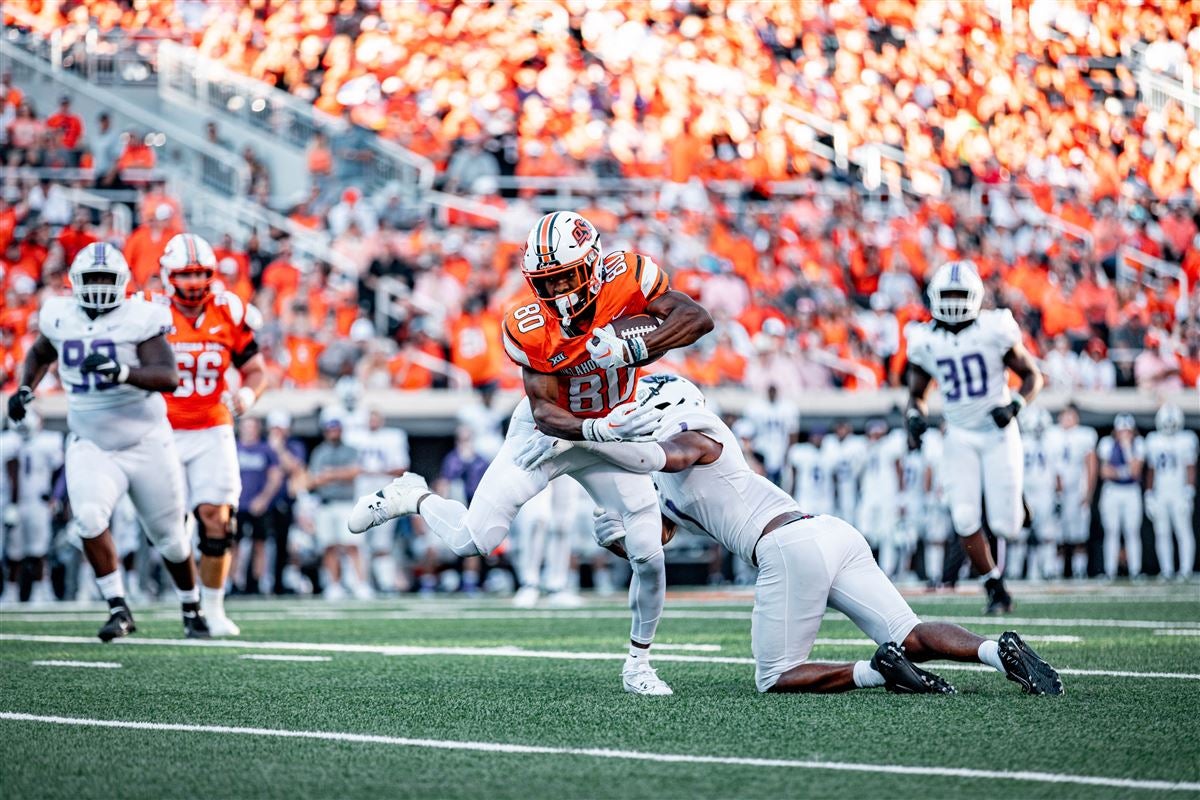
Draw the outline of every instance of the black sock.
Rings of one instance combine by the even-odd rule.
[[[119,608],[126,610],[128,610],[124,596],[119,596],[108,599],[107,602],[111,612]]]
[[[202,610],[199,601],[190,601],[188,602],[182,602],[181,605],[182,610],[185,615],[191,613],[198,613]]]

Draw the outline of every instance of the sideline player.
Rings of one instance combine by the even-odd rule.
[[[1157,555],[1162,579],[1172,579],[1175,575],[1172,533],[1178,544],[1179,578],[1190,579],[1194,568],[1196,540],[1192,524],[1198,442],[1196,432],[1183,430],[1184,414],[1178,406],[1166,404],[1156,414],[1156,430],[1146,437],[1146,462],[1147,474],[1146,507],[1154,526]]]
[[[1101,476],[1104,481],[1099,498],[1099,510],[1104,536],[1103,549],[1105,575],[1111,580],[1117,577],[1119,557],[1123,535],[1128,574],[1131,579],[1139,579],[1142,571],[1142,550],[1141,531],[1143,519],[1141,475],[1145,459],[1145,442],[1137,433],[1136,421],[1131,414],[1118,414],[1114,419],[1112,434],[1101,439],[1098,448]]]
[[[927,398],[934,380],[939,385],[947,427],[944,439],[944,476],[954,524],[968,559],[983,577],[988,597],[987,613],[1011,612],[1012,600],[1003,583],[1003,545],[1020,535],[1024,512],[1022,501],[1023,458],[1016,416],[1039,392],[1044,382],[1034,360],[1022,344],[1021,330],[1009,310],[982,310],[984,286],[971,261],[960,261],[945,264],[934,274],[928,289],[933,322],[907,324],[905,335],[907,341],[909,404],[906,415],[911,447],[917,447],[927,427]],[[993,558],[983,526],[983,507],[987,510],[988,528],[997,536],[1001,567]],[[1022,380],[1019,393],[1011,393],[1006,382],[1006,369],[1013,372]]]
[[[17,427],[20,438],[13,454],[16,461],[16,503],[18,523],[8,543],[7,555],[18,572],[19,597],[35,603],[48,602],[53,599],[47,560],[52,538],[52,514],[50,501],[56,473],[63,465],[63,435],[57,432],[43,430],[40,416],[29,409],[25,418]]]
[[[1061,502],[1061,529],[1064,563],[1069,560],[1072,578],[1079,581],[1088,577],[1088,544],[1091,534],[1091,505],[1099,475],[1097,452],[1098,435],[1094,428],[1080,425],[1078,408],[1069,404],[1060,414],[1058,421],[1060,443],[1060,453],[1057,463],[1062,487]]]
[[[760,692],[838,692],[881,685],[897,693],[948,694],[955,691],[946,681],[914,666],[913,662],[938,658],[988,664],[1032,694],[1063,694],[1058,673],[1011,631],[991,641],[950,623],[921,622],[876,564],[864,538],[853,526],[837,518],[804,514],[790,496],[749,469],[728,426],[705,408],[701,391],[685,379],[658,374],[641,380],[638,391],[639,402],[663,414],[652,442],[590,443],[541,442],[543,451],[559,450],[567,445],[603,455],[626,469],[654,473],[665,529],[682,528],[714,539],[758,570],[752,625],[752,648],[756,662],[756,685]],[[836,664],[807,662],[827,606],[842,612],[880,645],[871,661]],[[597,541],[604,546],[620,545],[624,532],[619,516],[604,513],[596,525]]]
[[[634,393],[639,367],[673,349],[689,345],[713,328],[710,316],[686,295],[668,289],[668,278],[648,256],[618,251],[603,257],[599,234],[591,223],[576,213],[558,212],[545,215],[530,232],[523,257],[523,271],[531,291],[506,314],[502,331],[507,355],[522,368],[526,396],[514,412],[504,444],[483,477],[469,508],[431,493],[422,478],[409,472],[376,494],[360,498],[348,523],[356,533],[398,516],[415,513],[459,555],[488,555],[503,541],[519,508],[562,473],[577,479],[597,504],[620,514],[629,533],[627,551],[633,575],[630,588],[632,623],[629,653],[622,672],[624,690],[637,694],[671,694],[671,689],[650,667],[649,652],[665,597],[665,565],[653,483],[647,476],[630,474],[581,449],[530,473],[518,466],[517,455],[534,440],[536,431],[570,440],[611,441],[650,433],[653,416],[629,401]],[[646,313],[662,320],[658,328],[627,340],[615,335],[610,323],[618,317]]]
[[[1030,528],[1011,549],[1010,565],[1015,564],[1019,569],[1012,575],[1019,578],[1022,568],[1028,580],[1060,578],[1062,571],[1057,552],[1057,544],[1060,538],[1059,525],[1055,507],[1060,487],[1060,475],[1055,462],[1056,455],[1060,450],[1061,431],[1052,424],[1049,412],[1037,405],[1026,411],[1026,424],[1022,428],[1022,441],[1024,456],[1023,496],[1030,510]],[[1026,548],[1030,545],[1029,533],[1037,542],[1027,566]]]
[[[231,566],[236,520],[234,507],[240,499],[241,481],[232,417],[249,411],[266,387],[265,365],[253,333],[262,324],[259,312],[230,291],[212,292],[217,263],[211,247],[202,237],[184,233],[171,238],[160,260],[166,296],[153,298],[169,306],[173,324],[168,339],[174,351],[181,384],[167,398],[167,413],[184,470],[188,506],[192,509],[199,531],[201,595],[212,636],[237,636],[241,631],[228,617],[224,608],[224,593]],[[226,373],[231,365],[241,372],[242,386],[227,398]]]
[[[190,638],[207,638],[210,634],[201,610],[191,543],[184,526],[182,478],[162,396],[178,387],[179,376],[166,334],[171,328],[170,314],[161,306],[124,296],[131,272],[120,251],[103,242],[90,244],[78,253],[69,271],[73,297],[48,297],[39,314],[39,335],[25,358],[20,389],[8,400],[8,414],[15,422],[23,419],[37,387],[53,362],[59,361],[59,376],[67,392],[70,436],[65,457],[68,494],[78,535],[111,614],[98,635],[105,642],[135,631],[109,523],[119,498],[128,491],[148,536],[159,551],[182,604],[185,633]]]
[[[827,458],[822,449],[824,433],[815,430],[809,433],[808,441],[792,445],[788,452],[787,463],[789,468],[786,472],[785,490],[790,489],[792,496],[804,507],[812,509],[814,513],[833,514],[835,510],[835,500],[833,475]]]

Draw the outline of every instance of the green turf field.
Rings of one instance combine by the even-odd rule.
[[[407,600],[335,605],[314,601],[229,603],[244,633],[238,641],[184,646],[174,606],[136,609],[139,631],[127,642],[104,646],[92,638],[104,614],[74,607],[0,613],[0,790],[5,798],[312,797],[360,798],[789,797],[1200,797],[1200,592],[1194,586],[1026,589],[1011,620],[982,619],[980,596],[915,597],[912,604],[924,617],[956,620],[988,636],[1014,627],[1064,673],[1065,698],[1033,698],[991,670],[933,667],[959,687],[955,697],[896,697],[876,688],[838,696],[759,696],[749,661],[749,597],[672,594],[659,633],[658,668],[677,693],[669,698],[637,698],[621,692],[619,674],[629,622],[621,603],[592,601],[580,611],[516,611],[503,600]],[[818,660],[867,658],[874,649],[843,617],[829,615],[813,655]],[[42,665],[40,661],[107,662],[120,668]]]

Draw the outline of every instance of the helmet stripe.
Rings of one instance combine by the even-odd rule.
[[[542,246],[544,250],[548,252],[552,250],[552,234],[554,223],[561,212],[555,212],[548,217],[547,223],[544,229]]]
[[[958,262],[952,264],[950,276],[950,281],[957,284],[960,280],[960,273],[959,275],[960,266]]]
[[[105,248],[107,243],[102,242],[98,242],[94,254],[94,258],[93,262],[94,266],[107,266],[106,262],[107,256]]]
[[[185,234],[183,238],[185,243],[188,255],[187,261],[187,265],[193,265],[198,263],[197,249],[195,244],[194,237],[190,234]]]

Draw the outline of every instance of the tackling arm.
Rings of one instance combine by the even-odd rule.
[[[645,335],[644,340],[651,360],[673,349],[689,346],[714,328],[713,320],[706,310],[681,291],[669,290],[650,302],[645,311],[663,321],[657,329]]]
[[[663,442],[625,442],[603,443],[585,442],[575,445],[596,453],[617,466],[634,473],[666,472],[671,473],[680,472],[697,464],[711,464],[719,458],[724,446],[704,434],[694,431],[684,431]]]

